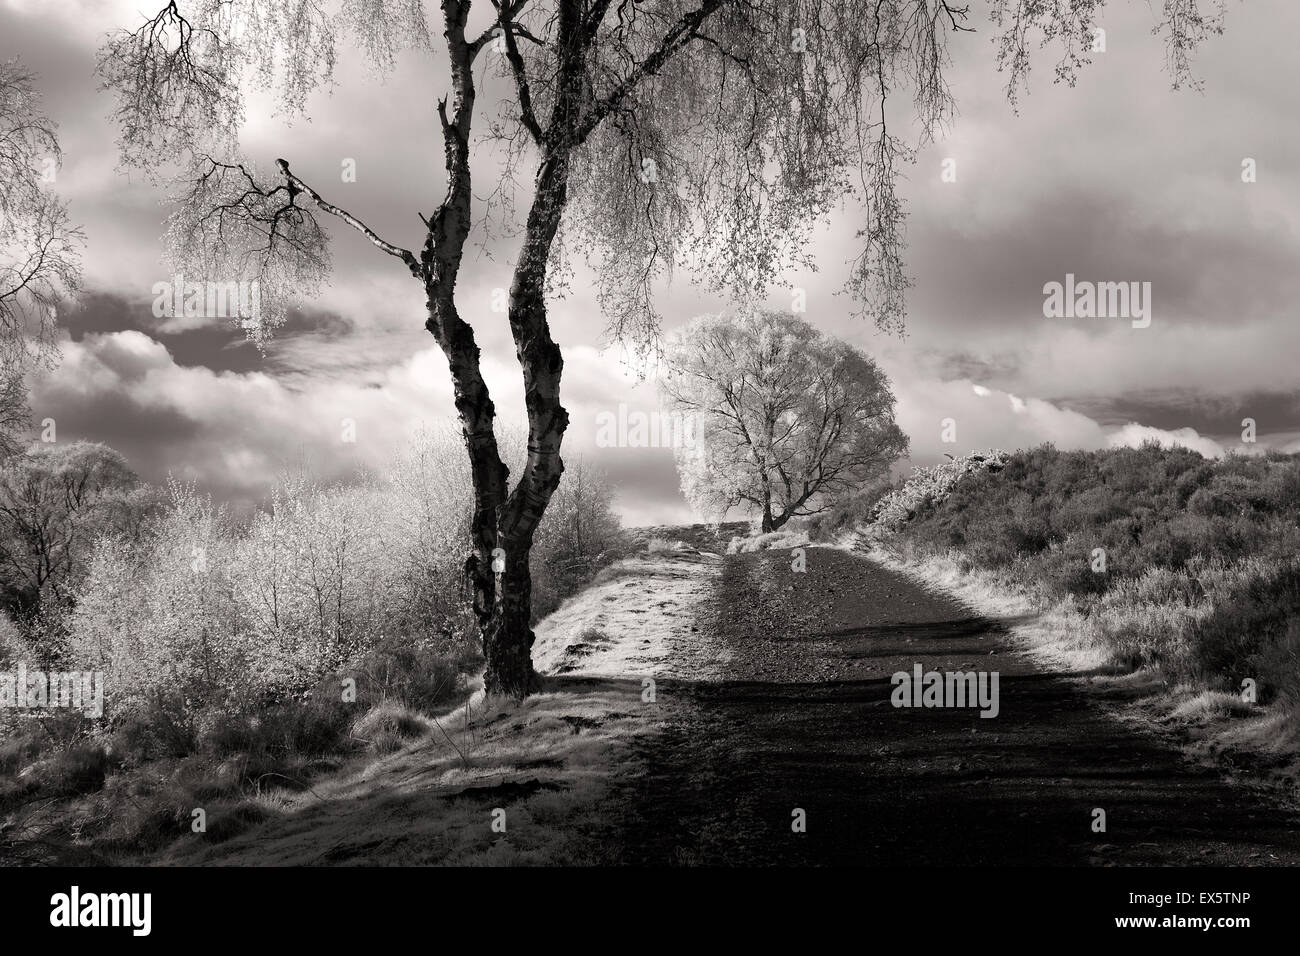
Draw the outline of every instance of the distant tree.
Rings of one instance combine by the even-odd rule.
[[[78,442],[64,445],[38,444],[0,464],[0,577],[5,582],[10,609],[29,613],[51,598],[62,597],[64,587],[88,558],[96,538],[104,534],[135,535],[152,497],[119,453],[99,443]]]
[[[49,189],[62,157],[54,124],[42,113],[34,75],[16,59],[0,62],[0,455],[11,455],[22,446],[21,436],[28,427],[26,377],[31,371],[52,365],[57,356],[57,308],[78,288],[81,231],[69,224],[66,208]]]
[[[176,206],[169,228],[177,271],[207,281],[258,280],[263,301],[253,338],[270,337],[292,299],[313,296],[331,268],[323,216],[358,234],[416,282],[426,304],[421,320],[447,358],[474,487],[469,554],[464,565],[484,646],[487,691],[523,697],[533,689],[530,551],[564,468],[559,449],[570,419],[559,394],[564,360],[548,326],[548,298],[562,288],[572,252],[587,258],[613,337],[646,347],[657,338],[653,287],[677,263],[687,263],[720,289],[746,297],[783,282],[791,266],[813,266],[811,231],[855,189],[863,205],[858,250],[845,278],[848,290],[882,329],[901,330],[904,320],[903,205],[895,183],[914,146],[899,130],[927,139],[954,114],[945,74],[951,37],[967,31],[968,7],[945,0],[617,0],[440,0],[432,31],[421,0],[168,0],[133,29],[114,32],[101,52],[100,76],[117,95],[121,153],[127,165],[168,180]],[[412,121],[432,121],[441,135],[441,164],[419,157],[429,179],[407,184],[411,241],[383,237],[325,187],[356,140],[342,139],[334,159],[245,157],[236,141],[253,91],[269,90],[275,108],[288,116],[304,115],[310,96],[333,81],[337,47],[346,36],[379,73],[390,73],[402,52],[419,54],[436,72],[432,84],[376,92],[380,98],[410,100]],[[475,323],[494,321],[491,297],[469,298],[457,283],[471,231],[489,235],[504,225],[522,230],[503,314],[520,367],[528,427],[527,460],[513,485],[494,431],[496,409],[482,370]],[[1016,90],[1040,33],[1066,49],[1056,75],[1070,81],[1089,48],[1101,0],[994,0],[991,11],[1003,37],[998,56]],[[1206,0],[1165,0],[1163,17],[1176,78],[1186,69],[1186,51],[1219,20],[1197,9]],[[526,179],[527,213],[513,216],[515,175]],[[888,112],[902,89],[917,122]],[[336,124],[344,136],[366,135],[357,118]],[[427,216],[420,207],[437,190],[442,197]],[[408,149],[414,136],[384,147]]]
[[[770,312],[749,312],[737,318],[723,315],[700,317],[675,335],[667,346],[661,388],[675,412],[695,416],[695,442],[676,450],[684,495],[703,514],[720,519],[736,505],[761,515],[763,532],[777,530],[794,517],[820,513],[882,476],[908,448],[908,440],[893,420],[895,400],[886,377],[870,357],[844,343],[825,336],[799,318]]]

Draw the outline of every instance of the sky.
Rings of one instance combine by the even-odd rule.
[[[1107,42],[1072,87],[1052,84],[1053,50],[1040,50],[1017,111],[1007,103],[984,2],[972,0],[972,33],[954,39],[949,76],[960,114],[906,169],[907,267],[914,280],[905,337],[877,333],[840,295],[862,209],[848,200],[815,235],[817,271],[788,274],[806,293],[806,320],[872,355],[890,376],[911,450],[898,473],[974,450],[1035,446],[1093,449],[1159,440],[1208,455],[1300,449],[1300,405],[1294,359],[1300,352],[1300,189],[1300,127],[1294,122],[1300,6],[1287,0],[1230,3],[1224,35],[1208,39],[1194,59],[1202,90],[1171,90],[1153,3],[1112,0],[1100,19]],[[63,320],[62,363],[32,385],[33,419],[56,421],[58,440],[101,440],[122,452],[142,478],[187,480],[240,508],[261,500],[284,465],[304,460],[325,479],[344,479],[360,466],[382,466],[420,426],[437,426],[454,414],[446,361],[424,327],[423,292],[401,265],[329,219],[335,270],[329,285],[299,306],[263,353],[229,319],[156,319],[151,288],[172,275],[162,261],[163,193],[143,177],[118,170],[110,94],[99,91],[93,64],[108,30],[139,25],[149,0],[0,0],[0,57],[18,56],[38,72],[46,110],[58,122],[65,159],[55,187],[86,231],[85,297]],[[249,157],[269,166],[276,157],[393,242],[418,249],[421,213],[435,208],[444,186],[433,91],[439,90],[437,63],[404,54],[387,80],[376,77],[356,51],[340,52],[335,86],[308,99],[311,122],[285,120],[267,94],[254,96],[240,141]],[[566,356],[562,400],[572,416],[564,450],[605,470],[617,488],[616,506],[630,525],[698,520],[680,493],[671,449],[597,447],[600,414],[658,410],[656,392],[611,344],[584,265],[578,264],[566,296],[550,302],[551,327]],[[469,252],[457,291],[483,350],[485,373],[503,420],[522,419],[522,384],[504,319],[488,308],[493,289],[507,286],[518,236],[495,235]],[[1044,285],[1078,281],[1150,283],[1150,324],[1139,328],[1126,317],[1045,317]],[[658,291],[666,330],[728,305],[695,283],[687,265]],[[1255,419],[1257,442],[1242,442],[1242,419]],[[343,160],[355,161],[356,182],[341,182]],[[788,310],[791,293],[782,290],[768,304]],[[355,422],[355,441],[344,441],[343,420]],[[1242,181],[1246,159],[1253,160],[1254,182]]]

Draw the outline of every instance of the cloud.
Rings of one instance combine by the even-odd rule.
[[[920,465],[943,461],[945,454],[957,455],[996,448],[1011,450],[1052,442],[1061,447],[1096,449],[1106,445],[1105,431],[1094,419],[1039,399],[1023,399],[1013,394],[982,386],[965,379],[947,381],[910,375],[905,368],[891,370],[898,400],[896,415],[899,425],[911,438],[910,463]],[[953,419],[955,442],[944,442],[944,419]]]
[[[1164,447],[1185,447],[1211,458],[1223,458],[1230,446],[1237,453],[1260,453],[1266,449],[1300,450],[1300,441],[1293,430],[1259,435],[1255,444],[1243,445],[1236,434],[1226,439],[1205,435],[1190,427],[1162,428],[1135,422],[1111,427],[1079,412],[1042,399],[1027,398],[962,379],[950,381],[909,377],[907,369],[895,369],[899,424],[912,437],[911,464],[931,464],[943,459],[945,454],[960,454],[997,447],[1006,450],[1022,449],[1049,442],[1064,450],[1094,450],[1119,447],[1135,447],[1152,440]],[[942,422],[949,417],[954,420],[957,442],[943,442]]]
[[[122,451],[144,479],[162,483],[169,474],[244,507],[263,498],[282,468],[305,460],[322,480],[346,480],[363,467],[382,467],[421,425],[449,421],[455,412],[446,360],[436,346],[418,350],[362,383],[340,377],[284,379],[261,372],[217,372],[202,366],[181,366],[166,345],[135,329],[87,334],[78,341],[64,341],[61,367],[34,383],[32,404],[35,420],[54,419],[59,441],[100,440]],[[566,458],[584,457],[605,470],[617,485],[624,512],[650,521],[688,515],[678,492],[672,453],[669,449],[597,448],[596,417],[627,400],[646,410],[659,407],[653,389],[594,348],[578,346],[567,352],[564,396],[572,420],[565,444]],[[502,453],[523,455],[522,381],[517,366],[484,356],[484,373],[497,406],[503,440],[519,442]],[[355,442],[344,441],[344,420],[355,423]]]
[[[391,370],[378,390],[349,383],[327,382],[309,390],[294,390],[263,372],[215,372],[205,367],[181,367],[164,345],[141,332],[129,330],[85,336],[80,342],[64,342],[62,366],[34,384],[32,406],[36,420],[55,419],[59,440],[91,439],[105,442],[122,451],[141,476],[158,483],[170,475],[196,484],[221,498],[246,503],[262,498],[279,471],[299,459],[309,462],[324,480],[344,479],[363,466],[380,466],[418,422],[441,417],[450,402],[449,387],[438,387],[447,376],[418,374],[426,357],[420,353]],[[343,421],[355,421],[356,442],[344,441]]]
[[[1226,453],[1225,448],[1218,442],[1198,434],[1193,428],[1183,428],[1171,431],[1130,423],[1110,434],[1108,443],[1110,447],[1138,447],[1147,442],[1156,442],[1163,448],[1182,447],[1195,451],[1208,458],[1222,458]]]

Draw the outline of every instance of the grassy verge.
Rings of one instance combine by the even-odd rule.
[[[1300,760],[1300,564],[1295,557],[1300,535],[1300,459],[1282,454],[1209,462],[1186,450],[1150,447],[1094,453],[1060,453],[1049,447],[1008,455],[997,453],[926,470],[885,498],[855,541],[878,559],[956,594],[986,614],[1008,619],[1027,646],[1056,667],[1141,691],[1145,715],[1180,730],[1196,753],[1230,760],[1249,753],[1251,765],[1295,782]]]
[[[608,846],[607,834],[616,821],[611,811],[611,792],[616,782],[612,767],[634,767],[635,740],[655,731],[662,709],[643,700],[640,680],[551,678],[544,690],[521,703],[484,698],[480,693],[388,754],[357,763],[315,783],[311,788],[264,805],[258,824],[227,840],[191,834],[174,841],[151,863],[192,865],[582,865],[603,862]]]
[[[0,856],[6,863],[331,865],[336,864],[586,864],[606,861],[619,804],[614,792],[638,768],[639,741],[657,731],[675,703],[654,692],[656,684],[690,665],[688,647],[701,654],[695,613],[721,558],[687,549],[663,549],[618,561],[538,626],[534,657],[546,685],[523,703],[487,698],[470,672],[478,659],[424,655],[397,645],[356,671],[356,699],[341,700],[338,674],[301,699],[177,734],[168,747],[168,711],[151,713],[147,722],[82,744],[54,739],[82,732],[58,721],[30,721],[0,747],[0,766],[13,771],[0,791]]]

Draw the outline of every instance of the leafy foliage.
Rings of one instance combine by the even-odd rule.
[[[800,319],[769,312],[745,312],[737,316],[703,316],[677,334],[667,347],[661,389],[674,411],[695,420],[695,439],[675,449],[685,497],[703,514],[719,518],[737,504],[762,516],[764,531],[776,530],[792,518],[820,513],[882,476],[907,447],[907,439],[894,421],[894,398],[886,376],[866,354],[825,336]]]
[[[74,587],[89,562],[96,537],[112,533],[130,539],[153,504],[153,498],[119,453],[99,443],[77,442],[66,444],[38,444],[0,464],[0,576],[5,588],[7,610],[24,614],[53,599],[56,604]]]
[[[982,470],[997,471],[1004,467],[1008,456],[1005,452],[994,450],[987,454],[972,454],[930,467],[914,467],[912,475],[898,488],[883,495],[875,506],[871,516],[872,522],[885,529],[894,529],[946,499],[961,480]]]
[[[28,424],[24,378],[29,372],[51,365],[57,356],[57,309],[78,291],[80,280],[80,252],[84,236],[69,220],[64,204],[47,188],[62,159],[55,124],[42,112],[34,74],[15,59],[0,61],[0,455],[12,454],[19,448],[19,437]]]

